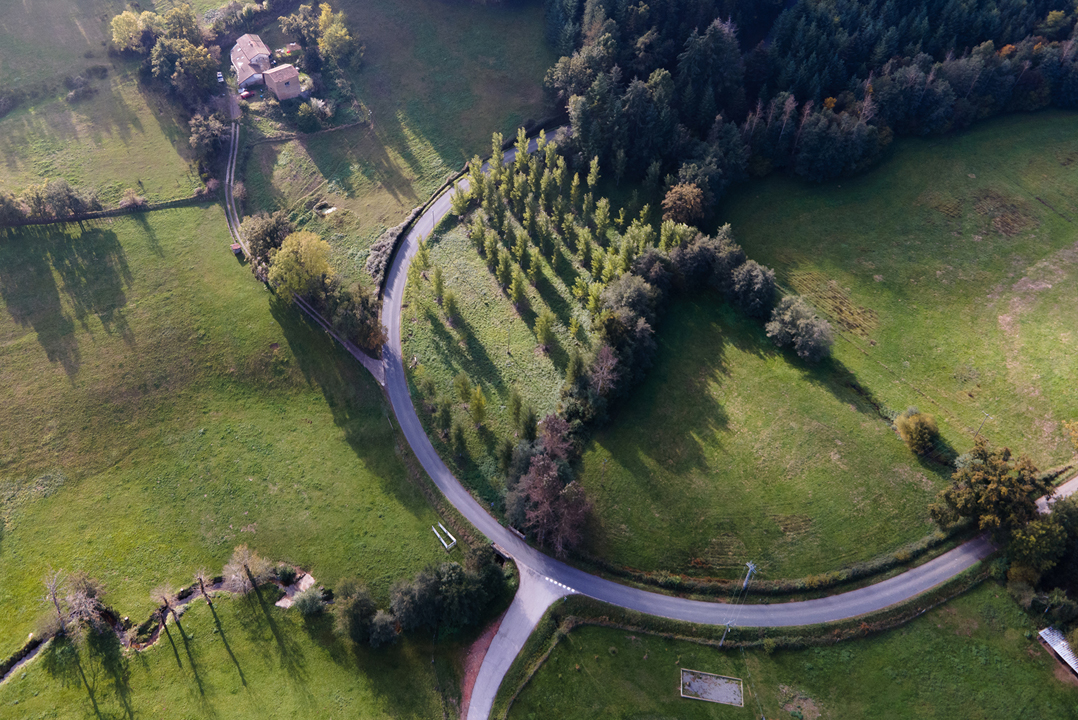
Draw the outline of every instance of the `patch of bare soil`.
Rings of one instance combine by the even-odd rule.
[[[734,534],[720,534],[712,540],[704,553],[699,557],[691,559],[690,564],[695,567],[709,567],[717,569],[737,567],[742,567],[746,548],[743,541]]]
[[[977,214],[991,218],[993,229],[1008,237],[1014,237],[1039,224],[1024,201],[1006,197],[994,191],[984,190],[979,193],[974,206]]]
[[[779,685],[780,701],[783,703],[782,710],[788,713],[800,712],[803,720],[816,720],[821,716],[822,711],[816,704],[813,699],[804,693],[786,685]]]
[[[946,216],[952,219],[956,219],[962,216],[962,202],[952,196],[936,191],[927,191],[920,196],[915,203],[918,205],[926,205]]]
[[[1053,656],[1054,662],[1053,674],[1056,680],[1066,685],[1078,686],[1078,679],[1072,671],[1060,661]]]
[[[808,533],[811,528],[812,522],[812,518],[804,515],[774,515],[771,518],[780,528],[783,533],[789,539],[795,539]]]
[[[847,290],[839,286],[838,282],[819,272],[794,272],[789,280],[798,293],[807,297],[817,307],[827,314],[839,325],[840,329],[865,336],[878,325],[878,315],[874,310],[853,304]]]
[[[470,699],[478,673],[486,654],[504,619],[504,611],[483,633],[469,648],[464,664],[464,673],[462,683],[462,703],[460,717],[467,717],[470,703]]]

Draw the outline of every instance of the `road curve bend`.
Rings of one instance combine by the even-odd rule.
[[[735,610],[728,604],[679,598],[629,587],[585,572],[550,557],[529,546],[497,521],[459,482],[438,455],[424,431],[409,394],[402,358],[401,337],[402,304],[409,266],[421,238],[430,235],[441,219],[451,211],[450,190],[437,197],[411,228],[397,252],[389,270],[383,294],[383,317],[388,341],[383,350],[385,388],[403,434],[434,483],[459,512],[481,532],[508,552],[523,570],[544,578],[567,593],[580,593],[611,604],[662,617],[704,624],[728,624],[753,627],[796,626],[842,620],[880,610],[910,599],[942,583],[983,560],[993,552],[992,544],[982,535],[918,567],[870,586],[828,597],[803,601],[740,606]],[[501,680],[527,635],[518,631],[514,651],[501,644],[501,652],[487,656],[481,668],[469,711],[469,718],[486,718]],[[512,611],[502,624],[499,634],[512,631]],[[507,151],[502,161],[511,163],[516,150]],[[519,595],[529,593],[530,582],[522,585]],[[533,608],[529,616],[530,630],[536,621]],[[466,177],[459,184],[467,190]]]
[[[879,610],[910,599],[942,583],[992,554],[992,544],[982,535],[918,567],[878,583],[841,594],[805,601],[739,606],[680,598],[633,588],[582,571],[539,552],[504,527],[459,482],[437,454],[421,425],[408,390],[401,349],[401,314],[408,269],[422,237],[428,236],[451,208],[450,191],[436,197],[411,228],[394,256],[383,291],[383,317],[388,341],[383,349],[382,366],[385,389],[406,440],[435,485],[465,518],[510,555],[521,569],[522,584],[483,662],[472,696],[468,716],[477,720],[488,716],[502,678],[541,616],[552,603],[569,594],[583,594],[611,604],[657,616],[703,624],[760,627],[796,626],[843,620]],[[233,121],[226,178],[226,211],[230,233],[240,243],[238,216],[231,193],[239,147],[239,126]],[[1062,497],[1078,489],[1078,477],[1060,488],[1056,495]],[[502,161],[512,162],[516,149],[508,150]],[[466,190],[466,177],[458,183]]]

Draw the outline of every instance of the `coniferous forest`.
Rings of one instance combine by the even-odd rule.
[[[1002,113],[1078,107],[1078,56],[1073,38],[1074,6],[1066,0],[949,0],[803,0],[785,7],[781,2],[738,3],[715,0],[657,0],[647,3],[624,0],[547,0],[547,33],[563,55],[547,75],[546,84],[568,111],[575,149],[582,163],[595,156],[619,178],[645,178],[654,185],[693,184],[702,191],[706,205],[712,206],[732,182],[780,169],[816,182],[863,170],[877,161],[896,135],[934,135],[962,129],[976,121]]]

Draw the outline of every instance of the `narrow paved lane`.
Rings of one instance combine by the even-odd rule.
[[[385,389],[404,435],[428,475],[456,509],[477,529],[508,552],[521,569],[521,587],[482,664],[473,692],[468,718],[479,720],[487,717],[504,674],[549,604],[568,594],[579,593],[618,606],[658,616],[704,624],[761,627],[795,626],[842,620],[873,612],[908,600],[944,582],[989,556],[994,549],[984,536],[976,538],[919,567],[873,585],[837,595],[804,601],[733,607],[724,603],[689,600],[628,587],[587,573],[548,556],[529,546],[497,521],[456,479],[432,446],[417,415],[408,390],[401,354],[401,313],[408,267],[418,248],[419,238],[428,236],[451,208],[449,191],[436,198],[412,227],[394,257],[383,293],[383,318],[389,338],[382,355]],[[234,122],[225,195],[230,228],[238,240],[238,221],[231,193],[238,147],[238,125]],[[1078,477],[1060,488],[1059,497],[1078,490]],[[503,160],[510,162],[516,153],[510,149]],[[460,184],[467,189],[466,177]]]
[[[728,624],[752,627],[795,626],[841,620],[873,612],[910,599],[942,583],[988,557],[994,549],[983,535],[921,566],[871,586],[832,596],[806,601],[741,606],[736,610],[725,604],[684,599],[628,587],[581,571],[533,549],[499,523],[459,482],[438,455],[424,431],[409,395],[401,354],[401,312],[408,267],[416,252],[420,238],[428,236],[451,208],[449,191],[437,198],[408,233],[392,262],[383,295],[383,314],[388,340],[383,352],[386,391],[407,441],[438,488],[466,519],[514,558],[523,573],[534,573],[570,590],[611,604],[667,618],[707,624]],[[523,633],[513,618],[525,616],[520,610],[505,617],[492,648],[498,647],[498,653],[489,653],[482,664],[469,711],[469,720],[486,718],[502,678],[533,627],[533,622]],[[519,597],[521,606],[526,602],[533,613],[537,603]],[[532,590],[522,582],[520,594],[529,594]],[[505,162],[510,162],[516,153],[511,150],[505,154]],[[548,606],[557,597],[545,597]],[[466,177],[460,184],[467,189]]]

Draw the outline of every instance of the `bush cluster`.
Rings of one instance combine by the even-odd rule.
[[[85,213],[103,209],[94,191],[82,191],[72,187],[65,179],[55,179],[27,187],[19,196],[0,191],[0,226],[14,225],[27,220],[61,220]]]
[[[385,274],[388,269],[389,263],[404,230],[410,226],[423,210],[422,205],[412,210],[402,223],[385,231],[371,247],[365,265],[366,270],[374,280],[376,285],[380,287],[385,279]]]
[[[932,452],[939,438],[939,431],[933,416],[926,413],[922,413],[915,407],[910,407],[895,418],[895,426],[899,434],[913,452],[919,455],[925,455]]]
[[[792,347],[800,358],[813,363],[818,362],[829,355],[833,341],[833,334],[830,324],[816,315],[814,311],[801,296],[784,297],[773,310],[771,320],[766,326],[767,335],[780,347]]]

